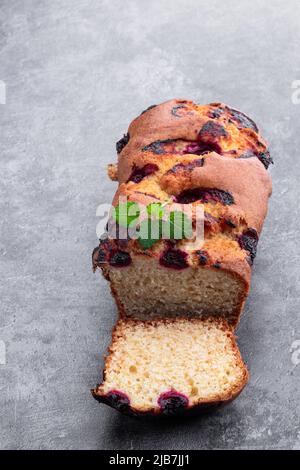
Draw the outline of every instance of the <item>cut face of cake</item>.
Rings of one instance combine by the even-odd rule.
[[[109,274],[112,291],[116,298],[120,309],[127,317],[142,320],[157,318],[179,317],[183,316],[203,318],[212,317],[224,317],[230,323],[235,325],[245,300],[248,289],[247,283],[240,277],[231,271],[218,268],[200,266],[196,268],[183,266],[181,270],[180,259],[174,260],[175,255],[167,257],[163,266],[154,258],[142,256],[134,257],[132,263],[123,269],[110,267]],[[176,263],[175,268],[172,268],[171,262]],[[169,267],[165,266],[168,261]]]
[[[241,392],[248,379],[247,369],[242,360],[231,329],[221,320],[177,319],[145,321],[131,320],[119,320],[114,330],[112,342],[106,359],[103,383],[92,391],[94,398],[122,412],[129,414],[175,415],[195,408],[202,409],[231,401]]]

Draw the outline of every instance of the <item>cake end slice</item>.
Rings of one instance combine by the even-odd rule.
[[[219,319],[191,319],[178,318],[172,319],[147,321],[131,320],[119,320],[114,330],[109,354],[106,358],[102,384],[91,391],[95,399],[127,414],[173,415],[196,409],[203,410],[232,400],[241,392],[248,380],[248,370],[243,362],[232,331],[226,322]]]

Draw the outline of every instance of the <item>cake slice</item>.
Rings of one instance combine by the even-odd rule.
[[[172,319],[146,321],[134,320],[119,320],[115,327],[105,366],[103,383],[91,391],[95,399],[128,414],[172,415],[197,408],[205,409],[210,405],[215,405],[231,401],[241,392],[248,379],[248,372],[239,352],[232,330],[225,321],[218,319],[191,319],[178,318]]]

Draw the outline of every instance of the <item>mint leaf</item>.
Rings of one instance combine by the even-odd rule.
[[[164,213],[164,208],[162,207],[162,203],[158,202],[159,203],[151,203],[148,205],[147,206],[147,213],[148,213],[150,217],[158,218],[160,219],[163,217]]]
[[[142,221],[140,225],[139,236],[138,240],[141,246],[144,250],[150,248],[158,241],[162,238],[162,220],[147,218]]]
[[[120,226],[125,227],[129,227],[130,224],[139,217],[140,213],[139,205],[135,202],[131,201],[128,201],[123,203],[119,203],[115,208],[112,215],[114,219]]]
[[[163,238],[168,239],[177,239],[192,238],[193,232],[192,221],[183,211],[173,211],[169,213],[167,220],[162,219],[160,203],[155,203],[147,205],[147,213],[153,215],[153,211],[159,218],[153,218],[149,217],[143,220],[140,224],[138,241],[140,245],[144,250],[150,248],[158,241]]]

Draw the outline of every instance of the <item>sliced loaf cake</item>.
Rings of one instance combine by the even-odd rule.
[[[272,161],[267,146],[254,122],[244,114],[221,103],[198,105],[188,100],[171,100],[156,106],[151,106],[131,123],[127,132],[117,144],[118,165],[109,165],[108,172],[111,179],[119,183],[113,202],[114,209],[106,233],[93,253],[93,270],[100,269],[109,282],[119,310],[120,318],[115,328],[105,367],[103,382],[91,391],[95,398],[125,413],[139,415],[170,415],[192,410],[203,410],[232,400],[241,392],[248,379],[247,369],[242,360],[233,335],[250,288],[251,271],[272,188],[267,168]],[[176,237],[171,232],[169,237],[161,236],[166,222],[174,224],[171,214],[183,213],[185,207],[190,208],[190,221],[192,228],[197,223],[197,209],[203,208],[204,240],[190,240],[188,236]],[[139,231],[145,222],[153,221],[152,208],[155,214],[154,220],[159,228],[159,234],[148,239],[140,234],[136,239],[130,236],[131,226],[123,223],[120,201],[126,198],[126,209],[141,205],[146,207],[147,219],[139,221],[136,226]]]

